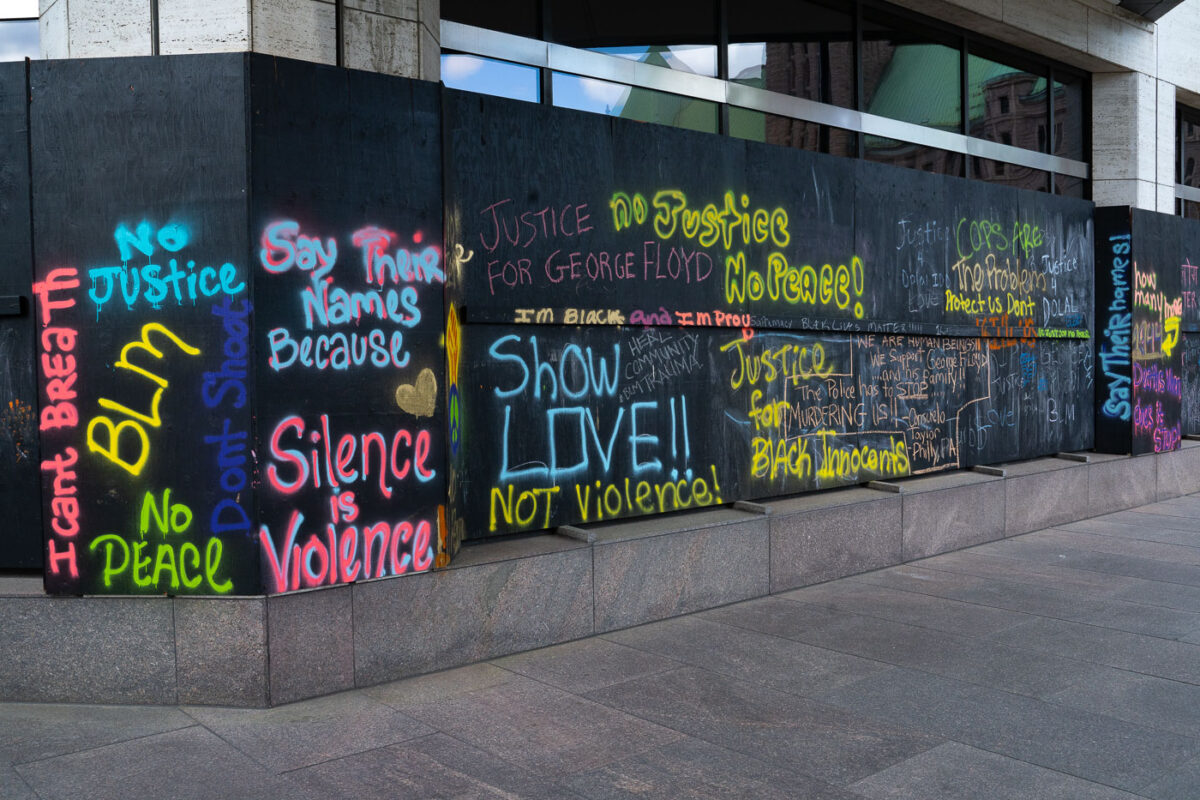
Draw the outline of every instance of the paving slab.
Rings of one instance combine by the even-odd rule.
[[[532,774],[485,751],[439,733],[402,743],[339,758],[289,773],[289,777],[319,791],[322,797],[371,798],[448,798],[478,800],[524,798],[529,800],[570,800],[581,797],[566,788],[561,782]]]
[[[994,647],[992,642],[814,606],[789,609],[786,601],[771,598],[756,605],[745,604],[707,612],[706,617],[892,665],[907,667],[1022,694],[1037,696],[1060,691],[1097,671],[1096,665],[1052,654],[1036,653],[1013,647]]]
[[[1188,516],[1148,511],[1143,507],[1092,518],[1097,521],[1129,524],[1136,525],[1145,529],[1148,533],[1164,529],[1176,531],[1183,531],[1200,532],[1200,513]]]
[[[682,663],[764,686],[805,696],[814,696],[888,667],[879,662],[733,626],[726,625],[693,615],[608,634],[605,638],[642,650],[672,658],[676,666]]]
[[[170,798],[178,800],[317,800],[321,797],[302,784],[264,768],[205,728],[195,726],[18,766],[17,771],[42,800],[128,800],[132,798]]]
[[[1073,531],[1132,539],[1190,545],[1200,544],[1200,531],[1181,529],[1177,527],[1153,526],[1135,520],[1119,521],[1107,518],[1093,518],[1059,526],[1058,530]]]
[[[942,739],[887,720],[863,716],[828,705],[691,667],[634,680],[587,694],[589,698],[688,735],[761,760],[776,767],[798,771],[834,785],[845,785],[941,743]]]
[[[1192,587],[1173,583],[1136,579],[1133,583],[1115,593],[1114,597],[1123,601],[1196,612],[1200,612],[1200,587]]]
[[[255,761],[274,771],[283,772],[433,733],[433,729],[407,715],[355,691],[343,693],[267,709],[187,707],[188,714]]]
[[[1150,728],[1176,733],[1200,740],[1200,686],[1122,670],[1110,669],[1095,674],[1062,691],[1049,696],[1049,701],[1098,712]]]
[[[429,580],[456,580],[463,603],[502,609],[500,628],[474,630],[470,653],[489,661],[270,708],[0,704],[0,796],[6,800],[150,797],[256,800],[327,798],[585,799],[614,798],[759,798],[972,800],[976,798],[1195,799],[1200,782],[1200,497],[1181,497],[1059,528],[1037,531],[860,575],[584,638],[594,629],[588,566],[593,553],[580,544],[509,542],[510,558],[493,562],[469,552],[457,569],[404,582],[372,582],[320,598],[299,595],[231,605],[222,619],[180,600],[137,649],[153,648],[171,630],[183,643],[179,658],[152,658],[147,688],[129,695],[135,701],[213,694],[208,664],[254,665],[264,617],[299,627],[328,612],[344,624],[373,602],[396,609],[394,630],[354,630],[324,645],[316,634],[292,650],[269,646],[270,670],[230,675],[228,699],[300,696],[314,690],[313,669],[358,682],[397,671],[436,669],[422,625],[407,626],[406,606]],[[530,604],[557,602],[548,632],[527,621]],[[512,589],[512,597],[480,593],[471,575]],[[117,603],[140,626],[151,606]],[[119,658],[117,642],[96,651],[103,658]],[[617,539],[604,546],[641,546],[641,538]]]
[[[730,798],[754,798],[760,800],[861,800],[862,795],[843,790],[796,771],[774,767],[758,759],[704,741],[687,738],[571,778],[568,784],[579,796],[595,800],[674,800],[685,796],[689,800],[726,800]]]
[[[946,554],[916,562],[921,568],[941,570],[980,577],[1001,579],[1038,586],[1050,586],[1069,591],[1078,597],[1090,599],[1106,599],[1124,588],[1138,584],[1138,579],[1126,578],[1060,566],[1056,564],[1041,564],[1022,559],[1017,559],[984,553],[975,548]]]
[[[1136,795],[956,742],[950,742],[909,759],[850,786],[858,795],[875,800],[976,800],[1001,797],[1011,800],[1136,800]]]
[[[985,750],[1112,787],[1134,792],[1200,754],[1200,741],[1189,737],[1148,729],[1112,717],[914,671],[899,669],[877,676],[871,676],[826,696],[826,701],[849,711],[887,720]]]
[[[551,777],[591,770],[651,747],[662,745],[683,738],[681,733],[638,717],[530,679],[521,679],[411,707],[407,711],[421,721],[473,746],[487,751],[536,775]]]
[[[967,635],[980,635],[996,632],[1028,620],[1028,615],[995,608],[855,581],[838,581],[779,595],[781,598],[834,610],[862,614],[946,632]]]
[[[676,668],[680,665],[679,661],[619,643],[605,638],[596,637],[498,659],[492,662],[497,666],[568,691],[580,693],[603,687],[641,676]]]
[[[1182,766],[1139,791],[1139,795],[1154,800],[1196,800],[1196,787],[1200,785],[1200,759],[1195,759]]]
[[[178,708],[151,706],[147,707],[6,703],[0,703],[0,762],[19,763],[34,761],[191,726],[196,722]]]
[[[364,688],[362,693],[399,711],[409,707],[454,697],[522,679],[517,673],[488,663],[480,663]]]
[[[998,579],[926,568],[920,565],[908,565],[861,576],[857,580],[925,594],[957,600],[964,602],[1039,616],[1067,615],[1072,616],[1102,609],[1105,605],[1102,601],[1081,597],[1075,592],[1059,588],[1051,582],[1037,584],[1006,579]]]
[[[32,788],[24,780],[11,765],[0,763],[0,796],[8,800],[39,800]]]
[[[1074,622],[1051,619],[1037,619],[995,634],[993,639],[1019,649],[1060,654],[1117,668],[1200,685],[1200,645],[1170,640]]]

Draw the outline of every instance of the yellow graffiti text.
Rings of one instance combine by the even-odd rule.
[[[200,354],[200,350],[188,344],[160,323],[148,323],[141,328],[141,338],[125,345],[114,367],[133,372],[148,379],[158,387],[152,396],[149,406],[149,413],[142,413],[107,398],[99,398],[101,408],[120,413],[130,418],[119,423],[104,415],[98,415],[89,422],[87,436],[89,451],[100,454],[135,477],[140,475],[150,455],[150,440],[144,424],[157,429],[162,423],[159,407],[163,393],[169,386],[169,382],[160,375],[132,362],[129,357],[136,352],[144,352],[160,360],[164,357],[163,352],[150,343],[150,333],[156,333],[167,338],[186,354],[193,356]],[[130,430],[137,435],[137,457],[131,461],[122,457],[121,436],[125,430]],[[104,444],[96,438],[99,428],[108,432]]]
[[[527,529],[535,526],[535,521],[541,519],[541,523],[536,523],[536,527],[544,528],[549,527],[554,496],[559,492],[561,487],[535,488],[516,493],[516,487],[511,484],[504,488],[493,487],[491,491],[490,504],[490,531],[496,531],[502,521],[507,528],[515,526],[521,529]]]

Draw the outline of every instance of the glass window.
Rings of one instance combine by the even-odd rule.
[[[1085,181],[1082,179],[1060,174],[1054,174],[1054,194],[1083,199],[1084,197],[1084,187]]]
[[[864,152],[867,159],[872,161],[929,172],[962,177],[964,158],[961,154],[907,142],[869,135],[864,137]]]
[[[590,78],[555,72],[552,76],[553,105],[644,122],[649,122],[716,134],[718,127],[718,104],[708,101]]]
[[[441,0],[441,18],[453,21],[530,38],[542,38],[538,0],[489,0],[485,4],[474,0]]]
[[[917,27],[913,23],[873,11],[864,15],[862,57],[863,110],[873,114],[955,132],[961,132],[960,50],[955,42]]]
[[[971,157],[971,177],[989,182],[1002,184],[1016,188],[1045,192],[1050,191],[1050,173],[1044,171],[1000,161]]]
[[[834,8],[803,0],[788,3],[777,0],[744,0],[728,5],[729,46],[728,51],[729,77],[732,81],[776,92],[846,107],[854,107],[853,17],[846,7]]]
[[[850,157],[857,156],[855,134],[845,130],[777,115],[730,106],[729,111],[729,132],[731,136],[793,148]]]
[[[1176,147],[1177,181],[1183,185],[1200,188],[1200,111],[1181,106],[1177,108],[1177,125],[1179,140]]]
[[[656,0],[652,3],[641,0],[547,0],[551,40],[574,47],[589,49],[662,67],[713,77],[717,76],[717,50],[716,5],[714,0]]]
[[[539,70],[533,67],[466,54],[443,53],[441,57],[441,79],[443,84],[449,88],[459,89],[531,102],[540,102]]]
[[[1038,71],[1026,70],[974,54],[968,56],[968,134],[974,137],[1047,153],[1048,100],[1047,91],[1048,84],[1045,70]]]
[[[1086,122],[1084,118],[1084,88],[1083,79],[1062,75],[1056,71],[1054,83],[1054,109],[1053,154],[1059,156],[1079,161],[1085,160],[1084,147],[1084,133]]]
[[[16,61],[28,58],[35,59],[39,57],[39,43],[38,20],[34,19],[0,19],[0,61]]]

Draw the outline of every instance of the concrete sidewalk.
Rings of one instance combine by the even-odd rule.
[[[1200,798],[1200,496],[1193,495],[1000,541],[880,571],[437,674],[268,709],[0,704],[0,796],[3,800],[133,798],[636,798],[887,798],[989,800],[1000,798]]]

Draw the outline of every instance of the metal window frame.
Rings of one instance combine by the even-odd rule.
[[[1193,202],[1200,202],[1200,188],[1188,186],[1183,184],[1176,184],[1175,189],[1175,194],[1176,198]]]
[[[685,73],[609,55],[450,21],[441,20],[441,44],[444,49],[685,96],[844,129],[861,135],[871,135],[1087,180],[1091,177],[1088,163],[968,136],[961,133],[942,130],[713,78]]]
[[[1176,103],[1176,121],[1175,126],[1177,167],[1176,171],[1175,199],[1179,200],[1200,203],[1200,188],[1189,186],[1182,183],[1186,175],[1185,126],[1190,123],[1194,125],[1200,124],[1200,110]],[[1180,203],[1176,213],[1182,214],[1183,209]]]

